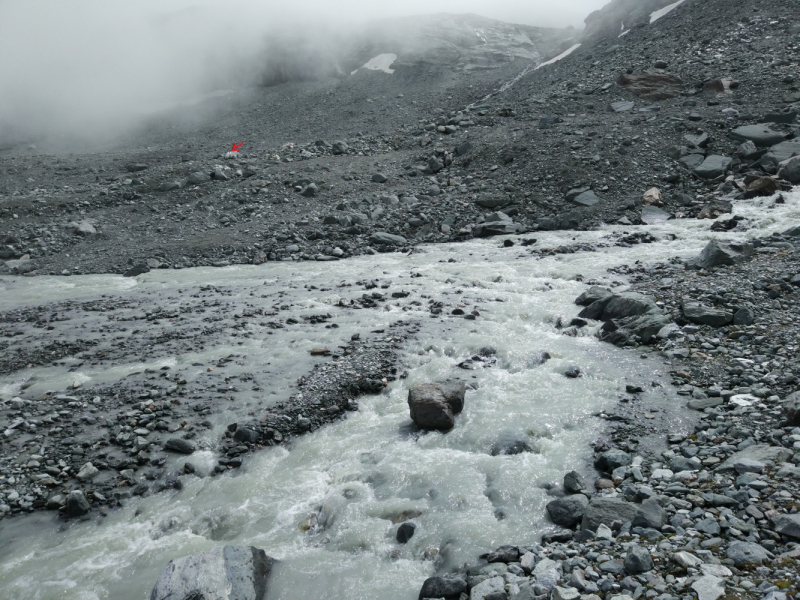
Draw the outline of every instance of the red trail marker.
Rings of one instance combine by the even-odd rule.
[[[234,143],[234,144],[231,151],[234,152],[238,152],[243,143]]]

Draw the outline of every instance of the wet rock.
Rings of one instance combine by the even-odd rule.
[[[574,379],[581,376],[581,371],[580,367],[574,366],[570,366],[564,371],[564,375],[568,378]]]
[[[463,409],[466,386],[461,382],[449,382],[444,384],[432,383],[417,386],[409,390],[408,401],[411,418],[420,429],[432,430],[449,430],[455,425],[454,415],[460,413]]]
[[[518,562],[520,555],[519,550],[516,546],[508,545],[503,545],[487,555],[487,563],[505,563],[505,564]]]
[[[750,242],[745,243],[725,242],[715,238],[710,241],[703,250],[699,257],[687,261],[687,268],[700,269],[708,269],[720,266],[728,266],[742,263],[751,259],[753,255],[753,246]]]
[[[587,488],[586,483],[582,475],[575,471],[571,471],[564,476],[564,488],[567,493],[574,494],[578,493]]]
[[[67,495],[64,507],[65,514],[69,517],[78,517],[87,513],[90,509],[90,503],[82,492],[78,490],[74,490]]]
[[[638,509],[638,505],[626,501],[618,498],[606,497],[596,497],[591,499],[585,510],[581,525],[582,529],[586,529],[594,532],[600,524],[611,525],[616,521],[628,522],[633,520]]]
[[[792,451],[786,448],[779,446],[771,446],[767,444],[755,444],[737,452],[732,455],[716,467],[716,471],[720,473],[734,472],[736,463],[743,459],[750,459],[758,461],[769,467],[782,463],[790,459],[792,455]]]
[[[181,454],[191,454],[196,451],[196,446],[192,441],[179,438],[169,438],[164,445],[164,450],[174,452]]]
[[[648,551],[640,546],[632,544],[629,548],[624,560],[624,567],[626,571],[632,574],[640,574],[654,569],[654,563]]]
[[[150,600],[159,600],[215,598],[228,598],[240,600],[266,600],[268,589],[268,583],[273,567],[279,562],[265,554],[263,550],[250,546],[224,546],[171,560],[159,577],[150,595]]]
[[[575,303],[580,306],[588,306],[598,300],[612,296],[613,294],[609,289],[598,286],[592,286],[576,298]]]
[[[134,266],[124,272],[123,275],[125,277],[135,277],[142,274],[150,272],[150,267],[146,263],[142,263]]]
[[[491,456],[508,455],[515,455],[533,451],[525,438],[519,434],[512,432],[505,432],[499,436],[492,445],[490,449]]]
[[[783,179],[793,184],[800,184],[800,155],[786,160],[780,163],[779,164],[778,176]]]
[[[642,208],[640,218],[643,224],[650,225],[666,221],[670,219],[672,215],[654,206],[646,206]]]
[[[408,521],[401,524],[397,531],[396,535],[396,539],[400,544],[404,544],[408,542],[413,536],[417,527],[415,523]]]
[[[732,212],[732,204],[729,202],[720,200],[716,200],[703,207],[696,217],[699,219],[716,219],[724,214],[728,214]]]
[[[595,467],[602,472],[612,473],[616,468],[629,465],[631,461],[631,456],[627,453],[619,449],[611,449],[599,455],[594,462]]]
[[[426,598],[443,598],[446,600],[457,600],[460,596],[467,588],[467,582],[463,577],[456,575],[444,575],[429,578],[425,580],[420,591],[419,600]]]
[[[568,528],[574,528],[583,518],[586,507],[590,500],[582,494],[574,494],[562,498],[558,498],[549,502],[545,507],[553,523]]]
[[[581,318],[605,321],[613,319],[619,319],[634,316],[638,316],[651,311],[659,311],[653,298],[636,292],[625,292],[620,294],[613,294],[597,300],[580,312],[578,316]]]

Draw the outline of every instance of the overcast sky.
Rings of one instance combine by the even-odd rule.
[[[552,27],[582,26],[584,18],[608,0],[398,0],[390,3],[385,0],[0,0],[0,138],[12,129],[52,131],[60,127],[92,135],[128,126],[124,121],[150,103],[191,98],[213,86],[224,86],[219,75],[256,69],[263,58],[264,41],[271,33],[295,33],[316,40],[365,20],[386,17],[438,13],[473,13],[509,22]]]

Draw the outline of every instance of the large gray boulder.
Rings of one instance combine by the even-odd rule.
[[[730,134],[732,138],[738,141],[751,141],[760,147],[772,146],[779,143],[785,139],[783,134],[772,130],[769,126],[762,124],[742,126],[735,129]]]
[[[268,580],[274,566],[279,562],[268,556],[263,550],[250,546],[225,546],[171,560],[158,578],[150,596],[150,600],[220,600],[224,599],[237,600],[266,600],[267,596]]]
[[[467,583],[463,577],[456,575],[443,575],[429,578],[425,580],[420,591],[419,600],[426,598],[444,598],[445,600],[458,599],[463,591],[464,593],[467,588]]]
[[[733,454],[715,468],[716,471],[722,473],[731,473],[735,472],[737,463],[744,459],[750,459],[762,463],[767,467],[771,467],[789,460],[793,454],[792,450],[779,446],[773,446],[765,444],[755,444]]]
[[[773,558],[773,555],[760,545],[755,543],[749,542],[737,541],[730,544],[727,551],[727,558],[731,559],[737,567],[750,564],[760,564]]]
[[[725,174],[732,161],[730,157],[719,155],[710,155],[698,166],[694,168],[694,173],[704,179],[714,179]]]
[[[794,427],[800,426],[800,392],[795,392],[786,397],[783,403],[784,413],[786,417],[786,425]]]
[[[575,304],[582,306],[588,306],[598,300],[612,296],[613,294],[609,289],[598,286],[591,286],[588,290],[582,293],[575,299]]]
[[[800,184],[800,156],[796,156],[780,163],[778,173],[779,177],[793,184]]]
[[[371,241],[376,244],[391,245],[401,246],[406,244],[407,240],[402,236],[386,233],[388,232],[376,232],[371,235]]]
[[[659,310],[650,312],[637,317],[631,317],[606,322],[600,333],[600,339],[622,347],[630,341],[635,341],[644,344],[648,344],[655,340],[658,333],[666,326],[672,323],[670,317]],[[638,340],[632,339],[638,337]]]
[[[598,470],[611,473],[618,467],[626,466],[631,463],[631,456],[627,453],[620,449],[615,448],[602,453],[595,459],[594,464]]]
[[[426,430],[450,430],[455,424],[454,415],[459,413],[463,410],[466,387],[463,382],[453,381],[455,382],[421,384],[409,390],[408,401],[411,417],[417,426]]]
[[[796,513],[794,514],[778,514],[770,518],[776,532],[782,535],[800,540],[800,514]]]
[[[616,521],[627,522],[632,521],[636,514],[639,506],[619,498],[599,497],[595,497],[590,501],[585,510],[582,522],[582,529],[589,530],[594,532],[601,523],[610,526]]]
[[[619,294],[615,294],[598,299],[579,313],[579,317],[584,318],[604,321],[629,317],[638,316],[648,312],[661,310],[656,305],[653,298],[636,292],[626,292]]]
[[[654,563],[647,549],[641,547],[636,544],[632,544],[629,548],[624,561],[624,567],[627,572],[633,574],[640,574],[654,569]]]
[[[553,523],[568,528],[573,528],[582,520],[586,507],[589,503],[589,499],[582,494],[574,494],[553,500],[546,505],[547,511]]]
[[[649,528],[659,530],[667,523],[667,512],[661,506],[656,498],[649,498],[644,500],[639,507],[635,516],[632,522],[632,526],[637,527]]]
[[[754,249],[751,243],[747,243],[725,242],[715,238],[709,242],[698,257],[687,262],[687,268],[702,269],[707,269],[720,266],[728,266],[742,263],[748,261],[752,258]]]
[[[707,325],[714,327],[720,327],[729,324],[733,319],[733,312],[722,310],[706,306],[699,302],[686,298],[682,298],[682,308],[684,316],[687,320],[693,323]]]
[[[776,165],[793,157],[800,155],[800,140],[795,139],[793,140],[788,140],[772,146],[762,159],[762,161],[768,161],[773,164]]]

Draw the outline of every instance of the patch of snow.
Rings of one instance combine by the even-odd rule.
[[[561,54],[554,58],[540,64],[536,68],[537,70],[545,66],[552,64],[561,60],[566,57],[572,53],[582,45],[579,43],[574,45]]]
[[[391,74],[395,71],[389,67],[397,60],[397,55],[392,53],[388,53],[379,55],[371,59],[360,68],[363,69],[381,71]],[[351,75],[355,74],[359,69],[357,69],[351,72]]]
[[[630,29],[622,32],[618,37],[620,38],[628,34],[631,30]]]
[[[650,16],[650,23],[652,23],[664,16],[676,8],[686,0],[678,0],[678,1],[664,7],[663,8],[653,12]]]

